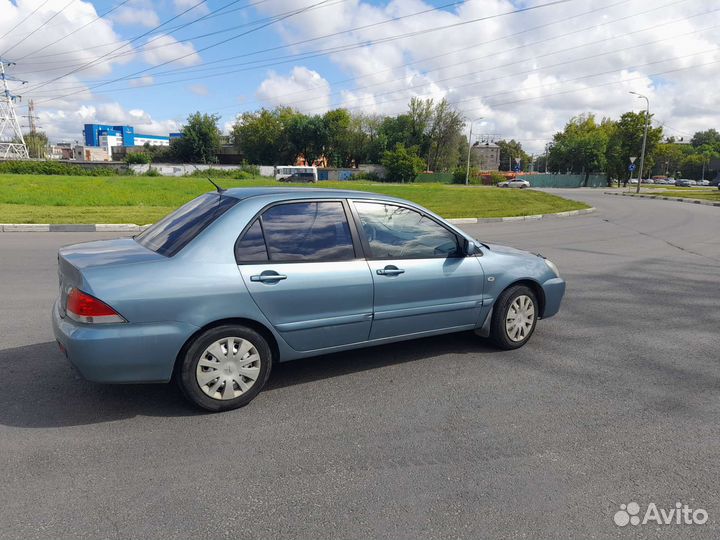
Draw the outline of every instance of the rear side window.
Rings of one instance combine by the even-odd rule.
[[[171,257],[180,251],[202,231],[236,204],[240,199],[220,194],[213,193],[203,195],[191,201],[153,225],[135,237],[136,241],[145,247],[162,255]]]
[[[246,232],[236,245],[236,260],[240,263],[271,261],[276,262],[315,262],[352,260],[355,256],[349,225],[341,202],[299,202],[276,205],[267,210]]]
[[[268,260],[267,251],[260,221],[258,218],[253,224],[237,242],[235,248],[235,256],[238,263],[243,262],[247,263],[252,262],[264,262]]]

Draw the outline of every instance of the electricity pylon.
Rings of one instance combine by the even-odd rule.
[[[8,85],[8,81],[17,81],[25,84],[26,82],[7,75],[5,71],[5,65],[9,66],[13,64],[5,62],[0,57],[0,79],[2,82],[0,89],[0,159],[29,159],[28,151],[20,127],[14,107],[14,102],[21,97],[12,94],[9,89]]]

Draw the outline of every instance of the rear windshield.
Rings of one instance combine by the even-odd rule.
[[[135,237],[135,240],[143,246],[164,256],[171,257],[180,251],[202,231],[237,203],[240,199],[215,193],[203,195],[191,201],[153,225]]]

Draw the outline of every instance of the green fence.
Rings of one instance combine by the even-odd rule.
[[[604,174],[590,174],[585,183],[585,174],[533,174],[519,177],[529,181],[532,187],[561,188],[594,187],[607,187],[607,176]]]

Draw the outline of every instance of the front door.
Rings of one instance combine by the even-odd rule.
[[[356,254],[346,212],[346,203],[339,201],[300,201],[274,205],[263,212],[246,231],[236,244],[236,257],[242,277],[253,299],[270,322],[291,347],[299,351],[308,351],[366,341],[369,335],[372,315],[373,282],[367,263]]]
[[[382,203],[353,201],[359,219],[374,283],[374,312],[370,340],[426,332],[475,327],[479,319],[482,302],[483,271],[477,257],[463,255],[458,235],[428,216],[407,207]]]

